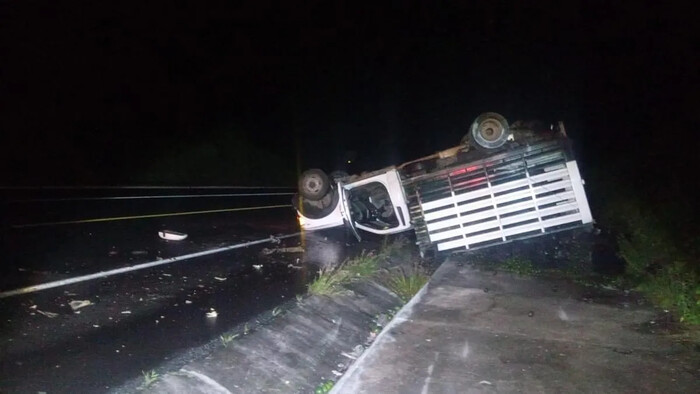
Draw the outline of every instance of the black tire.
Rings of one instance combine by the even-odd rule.
[[[510,133],[508,122],[502,115],[491,112],[480,114],[476,119],[475,119],[470,128],[468,135],[470,145],[482,151],[489,151],[497,149],[503,146],[507,141]]]
[[[292,206],[304,216],[310,219],[320,219],[328,215],[334,211],[339,201],[339,193],[335,190],[333,190],[325,195],[321,200],[313,201],[304,198],[297,194],[293,195]]]
[[[316,201],[322,199],[327,193],[330,187],[330,181],[327,175],[321,169],[310,169],[301,174],[298,184],[299,193],[305,198],[307,199]]]

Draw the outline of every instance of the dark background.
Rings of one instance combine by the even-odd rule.
[[[690,196],[698,165],[696,126],[698,67],[697,23],[690,7],[659,2],[558,2],[527,5],[496,2],[427,2],[358,6],[318,2],[240,3],[225,1],[189,2],[56,2],[18,1],[3,3],[0,24],[0,125],[2,132],[2,185],[113,184],[155,183],[293,185],[295,172],[315,165],[333,171],[357,154],[350,171],[371,170],[455,145],[476,115],[487,110],[502,113],[509,119],[563,120],[575,142],[585,175],[603,174],[663,196],[672,187],[677,195]]]

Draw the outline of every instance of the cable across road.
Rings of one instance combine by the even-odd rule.
[[[135,190],[170,189],[193,190],[202,189],[200,190],[215,189],[219,189],[223,190],[228,189],[292,189],[296,186],[210,186],[165,186],[149,185],[129,186],[123,185],[125,186],[0,186],[0,190],[130,190],[128,189]]]
[[[26,294],[48,289],[111,276],[129,272],[185,260],[246,247],[269,242],[277,242],[282,239],[299,236],[301,232],[262,239],[223,247],[160,260],[109,270],[81,276],[25,287],[8,291],[0,292],[0,299],[22,294]]]
[[[217,213],[231,212],[248,211],[268,209],[285,208],[293,207],[291,204],[283,204],[281,205],[259,206],[209,210],[196,211],[178,212],[155,214],[100,218],[82,219],[78,220],[62,221],[36,223],[12,225],[11,227],[16,229],[23,228],[42,227],[46,226],[76,224],[91,223],[141,219],[164,217],[179,216],[202,214]]]

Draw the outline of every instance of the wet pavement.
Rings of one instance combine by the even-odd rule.
[[[105,392],[146,371],[168,364],[175,368],[204,353],[220,334],[303,293],[318,258],[328,258],[330,253],[341,259],[343,252],[323,247],[324,252],[302,254],[296,253],[262,253],[269,244],[222,253],[101,279],[0,300],[2,319],[0,323],[0,392]],[[6,290],[195,252],[298,231],[294,213],[291,209],[236,213],[20,229],[3,228],[2,291]],[[161,240],[156,234],[160,229],[170,229],[189,233],[188,239],[178,242]],[[76,212],[62,212],[63,216],[88,217],[97,213],[88,209],[83,212],[74,207]],[[299,238],[288,238],[275,247],[296,247],[302,242]],[[88,301],[89,305],[74,310],[69,304],[73,301]],[[16,213],[5,220],[36,220]],[[161,212],[179,208],[157,206]],[[211,310],[218,312],[215,318],[206,316]]]

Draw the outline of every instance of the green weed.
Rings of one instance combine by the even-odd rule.
[[[308,291],[310,294],[331,296],[339,294],[343,292],[342,285],[348,282],[349,273],[341,269],[335,269],[332,267],[325,267],[320,269],[318,277],[308,285]]]
[[[382,258],[397,257],[406,257],[409,253],[413,249],[407,248],[408,240],[403,236],[395,238],[391,242],[389,236],[385,237],[379,254]]]
[[[412,298],[428,281],[429,277],[422,268],[416,265],[409,272],[405,272],[403,269],[391,272],[385,282],[388,288],[394,292],[402,301],[406,302]]]
[[[645,293],[648,297],[662,308],[675,310],[681,322],[685,322],[689,324],[700,324],[700,277],[683,262],[676,262],[674,263],[665,265],[652,275],[647,275],[643,281],[639,284],[638,289]]]
[[[517,257],[511,257],[502,262],[501,269],[511,272],[515,273],[520,276],[524,276],[529,277],[536,275],[540,272],[533,264],[530,260]]]
[[[147,388],[154,384],[159,378],[159,375],[155,370],[151,370],[146,372],[142,370],[143,380],[144,378],[142,385],[143,388]]]
[[[314,393],[315,394],[324,394],[330,392],[334,384],[332,381],[328,380],[326,381],[321,383],[315,388]]]
[[[365,278],[373,276],[379,270],[379,262],[382,256],[373,252],[366,253],[364,249],[360,255],[346,262],[341,266],[341,270],[347,271],[349,278]]]
[[[240,334],[222,334],[220,337],[220,339],[224,347],[227,347],[229,343],[236,339],[239,335]]]
[[[619,254],[625,261],[626,280],[646,295],[660,307],[674,311],[680,321],[690,324],[700,325],[700,273],[688,263],[696,258],[692,248],[677,246],[686,243],[682,233],[674,237],[670,227],[671,219],[660,220],[653,210],[645,207],[639,200],[630,199],[623,201],[618,201],[610,204],[607,218],[613,229],[619,234],[617,238]]]

